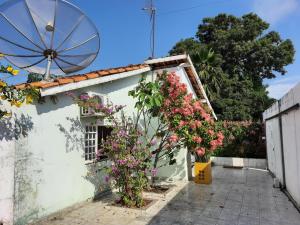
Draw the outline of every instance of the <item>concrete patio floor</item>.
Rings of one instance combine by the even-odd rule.
[[[39,221],[38,225],[72,225],[76,224],[93,225],[300,225],[300,214],[284,194],[280,190],[272,188],[272,179],[267,171],[251,169],[225,169],[221,167],[213,167],[213,185],[197,185],[192,182],[180,183],[168,194],[164,197],[160,195],[152,195],[148,197],[157,198],[157,202],[147,210],[139,210],[125,209],[118,207],[110,206],[109,201],[106,199],[97,202],[87,203],[60,213],[53,217],[53,216],[44,221]]]

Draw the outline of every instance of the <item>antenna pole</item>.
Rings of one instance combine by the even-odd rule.
[[[155,29],[156,23],[155,25],[156,21],[156,10],[153,6],[152,8],[152,58],[156,57],[155,56]]]
[[[156,19],[156,8],[154,7],[153,0],[151,0],[150,6],[144,8],[141,10],[147,11],[149,11],[148,12],[150,16],[150,20],[152,23],[150,38],[150,44],[151,54],[151,58],[154,58],[155,56],[155,35]]]
[[[50,70],[52,61],[52,57],[50,53],[48,56],[48,60],[46,61],[48,61],[47,66],[45,77],[45,80],[50,80]]]

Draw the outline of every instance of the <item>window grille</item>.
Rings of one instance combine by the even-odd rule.
[[[96,158],[96,154],[97,140],[97,127],[93,125],[88,125],[90,126],[86,126],[85,135],[85,160],[92,160]]]
[[[111,135],[112,129],[111,127],[104,126],[88,125],[87,127],[86,125],[85,140],[85,160],[88,161],[94,160],[96,157],[96,152],[103,147],[104,140],[105,141],[106,141],[108,136]],[[100,161],[101,159],[105,159],[108,158],[104,155],[100,155]]]

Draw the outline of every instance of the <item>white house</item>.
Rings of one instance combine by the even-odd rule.
[[[0,224],[25,224],[77,203],[90,199],[107,189],[102,179],[103,173],[100,168],[108,162],[104,161],[98,163],[97,176],[89,171],[95,169],[90,163],[95,156],[98,141],[107,132],[104,121],[94,126],[90,124],[90,118],[86,117],[81,113],[80,109],[65,92],[71,91],[78,93],[91,93],[99,95],[118,105],[126,105],[125,111],[131,116],[135,115],[134,99],[128,96],[128,92],[137,86],[142,74],[146,74],[147,80],[155,79],[156,74],[164,70],[176,72],[181,78],[195,98],[199,98],[212,109],[201,83],[189,56],[185,55],[180,55],[148,60],[142,64],[97,71],[81,75],[75,75],[46,82],[46,81],[17,85],[16,88],[23,88],[27,85],[39,88],[43,100],[38,103],[24,106],[18,109],[12,107],[13,117],[7,120],[0,120]],[[159,172],[159,177],[187,180],[189,171],[187,164],[187,151],[183,149],[177,156],[177,164],[163,168]]]

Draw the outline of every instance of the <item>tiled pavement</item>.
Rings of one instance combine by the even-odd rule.
[[[63,213],[55,219],[51,218],[46,221],[37,223],[40,225],[72,225],[77,224],[96,225],[300,225],[300,214],[286,197],[280,190],[272,188],[272,179],[266,171],[250,169],[225,169],[221,167],[213,167],[213,185],[197,185],[192,182],[186,183],[179,183],[175,189],[165,197],[157,197],[158,201],[150,208],[146,211],[125,209],[109,206],[107,202],[101,201],[93,203],[88,203],[79,208]]]

